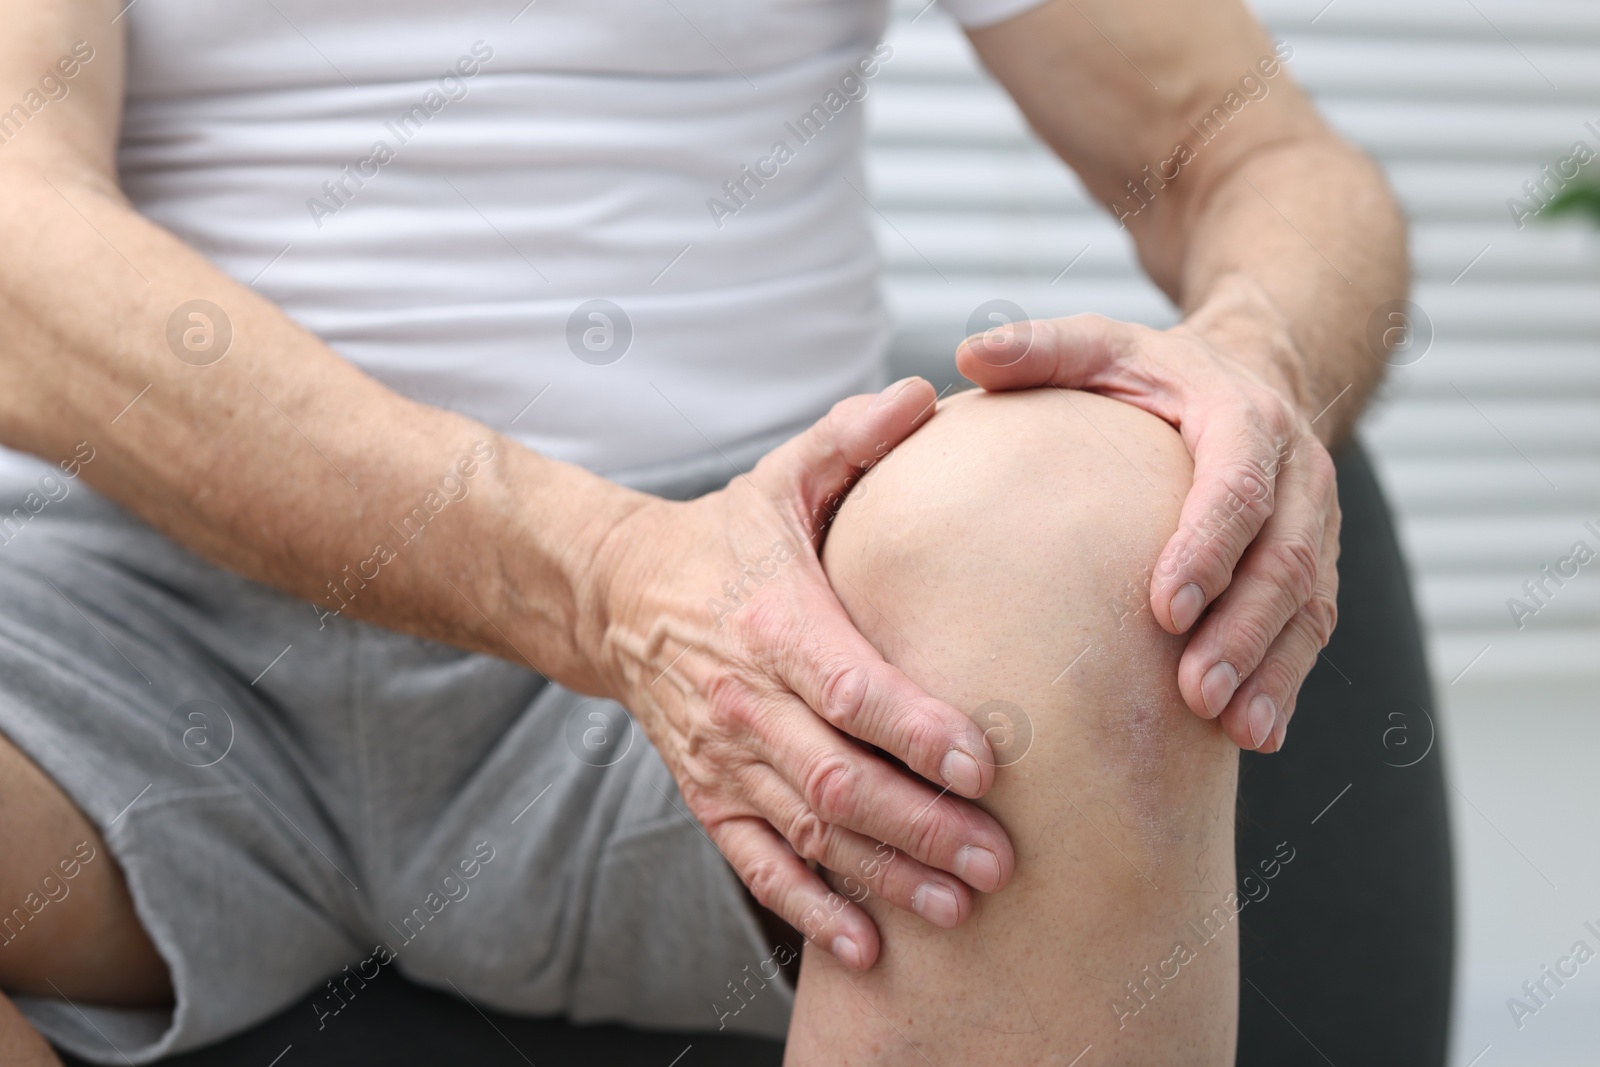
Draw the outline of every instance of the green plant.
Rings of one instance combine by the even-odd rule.
[[[1586,216],[1594,223],[1600,224],[1600,181],[1587,184],[1571,186],[1560,193],[1544,207],[1544,213],[1551,216],[1574,214]]]

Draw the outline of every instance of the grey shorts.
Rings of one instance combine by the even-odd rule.
[[[784,1034],[794,996],[780,975],[727,1015],[728,983],[752,973],[773,954],[738,878],[688,813],[664,762],[618,705],[579,696],[509,663],[319,613],[307,604],[207,564],[78,483],[14,531],[0,527],[0,730],[58,783],[98,828],[125,875],[139,916],[170,968],[177,1001],[171,1010],[125,1010],[18,996],[18,1007],[53,1043],[95,1063],[139,1063],[212,1042],[274,1014],[338,974],[345,980],[312,1005],[324,1027],[338,1026],[342,993],[389,966],[413,980],[510,1012],[625,1022],[654,1028]],[[770,440],[666,470],[617,479],[681,499],[715,488],[774,442]],[[21,918],[1,937],[29,937]]]

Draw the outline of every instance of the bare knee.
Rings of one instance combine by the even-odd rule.
[[[950,1062],[1069,1062],[1089,1039],[1118,1063],[1226,1063],[1233,1055],[1237,960],[1234,927],[1223,925],[1183,969],[1192,976],[1171,983],[1150,975],[1169,965],[1191,922],[1206,923],[1231,896],[1236,751],[1217,726],[1188,712],[1176,683],[1183,640],[1158,627],[1147,603],[1151,571],[1176,522],[1193,473],[1186,448],[1172,427],[1128,405],[1089,394],[1044,391],[955,397],[851,492],[827,537],[823,559],[835,590],[861,632],[926,691],[974,714],[995,744],[1000,770],[983,804],[1012,835],[1017,874],[1008,888],[976,900],[970,927],[930,932],[873,900],[867,905],[885,934],[881,963],[849,987],[833,978],[830,962],[808,953],[796,1020],[835,1019],[863,994],[898,1007],[911,1038],[950,1051]],[[845,1039],[809,1027],[790,1044],[837,1061]],[[876,1034],[877,1021],[862,1009],[856,1030]]]
[[[1148,608],[1150,572],[1176,524],[1192,470],[1186,447],[1171,426],[1129,405],[1090,394],[1044,390],[1015,394],[956,397],[858,486],[843,506],[825,545],[825,562],[834,587],[860,629],[885,655],[931,693],[975,713],[995,743],[1002,770],[988,805],[1004,823],[1006,807],[1041,803],[1013,785],[1039,768],[1071,769],[1072,790],[1050,789],[1087,819],[1111,820],[1127,838],[1117,844],[1142,856],[1139,871],[1180,861],[1198,838],[1230,836],[1235,751],[1215,724],[1188,713],[1177,687],[1177,665],[1184,639],[1164,632]],[[1140,908],[1149,876],[1118,900]],[[1127,867],[1112,862],[1104,876],[1125,878]],[[1019,848],[1018,877],[1027,878],[1024,850]]]
[[[1008,394],[963,393],[944,402],[931,420],[888,456],[853,489],[828,535],[824,559],[833,580],[893,595],[915,595],[907,570],[918,571],[926,588],[936,575],[954,590],[977,573],[1014,583],[1046,581],[1071,584],[1064,592],[1079,600],[1092,592],[1117,598],[1104,606],[1119,629],[1126,629],[1127,616],[1148,611],[1145,588],[1156,556],[1175,527],[1193,469],[1182,439],[1167,423],[1128,404],[1083,392],[1044,389]],[[1005,611],[993,611],[985,624],[1004,621]],[[1136,595],[1123,598],[1124,586],[1132,584]]]
[[[1134,779],[1157,779],[1176,748],[1201,743],[1223,749],[1215,728],[1179,710],[1176,668],[1183,641],[1164,632],[1151,615],[1148,590],[1153,565],[1176,524],[1193,469],[1182,439],[1168,424],[1130,405],[1091,394],[1051,389],[1009,394],[962,394],[951,401],[855,488],[828,535],[824,557],[831,581],[858,625],[889,659],[960,706],[979,707],[997,687],[1037,694],[1031,715],[1081,717],[1093,705],[1095,721],[1071,723],[1073,730],[1095,732],[1100,756]],[[1155,804],[1161,783],[1155,782],[1144,802]],[[983,679],[977,691],[962,688],[971,679]]]

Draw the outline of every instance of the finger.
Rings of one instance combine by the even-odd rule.
[[[777,664],[782,680],[821,717],[845,733],[887,751],[924,778],[969,798],[982,797],[993,784],[995,758],[986,736],[964,712],[930,696],[895,667],[887,663],[859,631],[831,591],[818,591],[804,607],[807,629],[800,640],[791,642]]]
[[[1300,687],[1326,645],[1337,622],[1337,590],[1338,518],[1336,514],[1328,529],[1324,559],[1312,597],[1291,618],[1269,648],[1263,660],[1242,685],[1221,716],[1224,731],[1241,746],[1269,753],[1282,747]]]
[[[979,891],[991,892],[1007,883],[1016,864],[1010,842],[997,820],[971,803],[938,791],[842,736],[795,700],[768,712],[756,736],[766,762],[823,823],[852,830],[876,841],[883,841],[927,865],[951,873]],[[771,811],[782,801],[761,782],[745,782],[759,811]]]
[[[1209,404],[1202,395],[1191,408],[1196,413],[1183,428],[1194,458],[1194,481],[1182,507],[1178,528],[1160,554],[1151,579],[1151,607],[1157,622],[1173,634],[1188,632],[1207,606],[1228,587],[1235,567],[1276,507],[1278,474],[1284,462],[1292,458],[1284,444],[1290,439],[1288,408],[1267,414],[1234,398]]]
[[[1179,687],[1189,707],[1206,718],[1215,717],[1227,706],[1242,680],[1253,672],[1287,622],[1312,596],[1322,566],[1333,564],[1326,560],[1328,524],[1336,507],[1333,467],[1321,447],[1309,442],[1298,450],[1295,462],[1284,467],[1278,480],[1278,505],[1236,567],[1228,589],[1213,604],[1186,647],[1179,670]]]
[[[818,874],[810,869],[770,825],[756,817],[740,817],[720,823],[711,831],[718,847],[761,905],[779,915],[805,937],[828,951],[848,968],[859,971],[869,968],[877,958],[880,942],[875,925],[859,906],[832,891]]]
[[[851,486],[932,414],[937,398],[932,385],[918,376],[895,382],[880,393],[851,396],[835,404],[826,416],[764,457],[753,474],[759,482],[775,478],[778,495],[789,496],[796,489],[806,513],[804,521],[810,534],[820,530],[837,510]]]
[[[1172,421],[1177,411],[1175,384],[1153,363],[1140,358],[1140,345],[1154,330],[1092,314],[1083,314],[1061,318],[1023,321],[967,338],[957,347],[956,362],[959,372],[988,391],[1032,388],[1046,385],[1090,389],[1132,402]]]
[[[964,920],[972,909],[971,892],[963,882],[941,871],[937,871],[883,842],[878,842],[840,826],[824,823],[805,803],[800,796],[789,789],[787,803],[774,813],[773,822],[801,858],[817,862],[839,876],[831,881],[837,892],[860,904],[871,892],[941,928],[952,928]]]

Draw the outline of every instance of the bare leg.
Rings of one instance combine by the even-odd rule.
[[[1147,605],[1150,568],[1175,525],[1192,470],[1184,445],[1170,426],[1130,406],[1089,394],[1042,389],[1031,393],[958,396],[865,479],[843,507],[827,539],[824,559],[833,585],[863,633],[893,662],[934,695],[973,711],[1001,744],[997,785],[983,804],[1009,830],[1017,850],[1017,877],[999,893],[979,897],[967,923],[946,932],[871,897],[865,904],[884,934],[881,962],[865,975],[851,975],[823,952],[806,948],[787,1064],[1013,1065],[1232,1064],[1236,1030],[1238,968],[1233,878],[1234,748],[1217,727],[1186,710],[1175,683],[1181,641],[1158,628]]]
[[[168,1004],[172,996],[167,967],[138,921],[121,872],[94,827],[47,776],[0,735],[0,924],[0,987],[5,993],[68,997],[76,1001],[130,1006]],[[58,1064],[59,1060],[8,999],[0,995],[0,1064]]]

